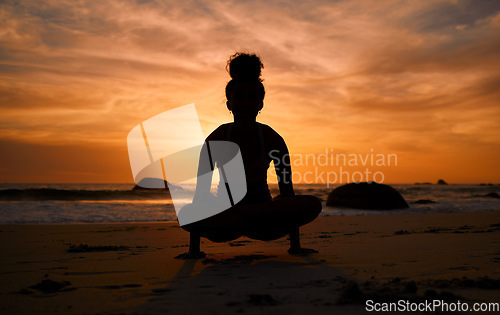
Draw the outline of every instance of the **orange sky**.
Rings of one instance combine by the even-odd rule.
[[[382,171],[387,183],[436,182],[440,177],[451,183],[500,182],[500,56],[500,3],[496,1],[272,1],[3,1],[0,5],[0,150],[0,182],[133,182],[125,143],[128,132],[143,120],[178,106],[195,102],[205,135],[232,118],[225,107],[224,87],[229,78],[224,68],[228,56],[239,50],[254,51],[260,55],[265,66],[263,73],[267,93],[260,121],[270,125],[284,137],[292,154],[322,153],[326,151],[348,154],[397,154],[398,166],[369,167],[371,171]],[[312,165],[293,167],[298,172],[312,171]],[[329,165],[321,171],[337,172],[340,165]],[[351,167],[347,171],[364,171],[366,167]]]

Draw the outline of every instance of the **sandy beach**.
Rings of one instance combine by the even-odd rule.
[[[500,276],[500,211],[485,212],[331,217],[321,217],[301,229],[302,246],[319,250],[318,254],[303,257],[287,255],[288,242],[286,238],[269,242],[257,241],[243,238],[227,243],[214,243],[202,238],[202,250],[208,254],[204,260],[176,260],[175,256],[187,250],[189,234],[178,227],[178,222],[110,224],[0,225],[1,274],[0,313],[5,314],[224,314],[232,313],[253,314],[302,314],[308,312],[323,314],[340,314],[365,313],[365,301],[369,299],[381,302],[401,300],[418,301],[435,299],[476,302],[499,302]]]

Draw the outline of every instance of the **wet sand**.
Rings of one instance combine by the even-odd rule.
[[[430,299],[500,302],[500,211],[491,212],[333,217],[321,217],[301,229],[302,246],[319,250],[318,254],[303,257],[287,255],[288,239],[265,242],[243,238],[227,243],[214,243],[202,238],[202,248],[208,258],[199,260],[176,260],[175,256],[187,250],[189,235],[174,222],[152,223],[45,225],[0,225],[1,274],[0,281],[0,314],[7,314],[224,314],[228,313],[249,314],[301,314],[308,312],[323,314],[365,313],[365,300],[370,299],[381,302],[403,299],[416,302]]]

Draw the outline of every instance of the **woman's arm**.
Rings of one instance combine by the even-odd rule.
[[[290,156],[285,142],[281,136],[273,131],[275,134],[273,144],[273,148],[270,154],[273,161],[278,181],[278,184],[280,192],[280,197],[286,197],[295,196],[293,187],[292,178],[292,173],[290,160]]]
[[[224,125],[221,125],[208,136],[205,141],[201,150],[200,155],[198,168],[197,179],[195,194],[193,199],[193,203],[198,202],[202,202],[206,198],[214,197],[211,193],[211,187],[212,183],[213,171],[215,167],[215,162],[210,154],[210,150],[209,141],[215,141],[223,139],[224,131],[225,130]]]
[[[207,141],[205,141],[201,149],[198,168],[195,194],[193,198],[193,203],[201,203],[205,198],[210,197],[211,185],[213,173],[213,165],[211,162],[209,154]]]

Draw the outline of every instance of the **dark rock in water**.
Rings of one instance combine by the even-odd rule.
[[[439,185],[448,185],[443,179],[439,179],[437,183]]]
[[[500,199],[500,195],[498,193],[494,192],[492,192],[482,195],[474,195],[471,197],[478,198],[489,198]]]
[[[500,199],[500,195],[498,193],[494,192],[490,192],[490,193],[484,195],[484,197],[486,197]]]
[[[169,191],[169,187],[167,181],[163,180],[164,179],[152,178],[143,178],[138,184],[134,186],[133,190],[151,190],[149,189],[164,190]],[[180,190],[183,188],[170,184],[171,187],[174,187],[175,190]]]
[[[387,210],[394,209],[409,208],[409,206],[400,193],[390,186],[384,184],[363,182],[361,183],[351,183],[336,188],[329,194],[326,205],[329,206],[371,210]]]
[[[414,204],[431,204],[436,203],[435,201],[426,199],[420,199],[411,203]]]

